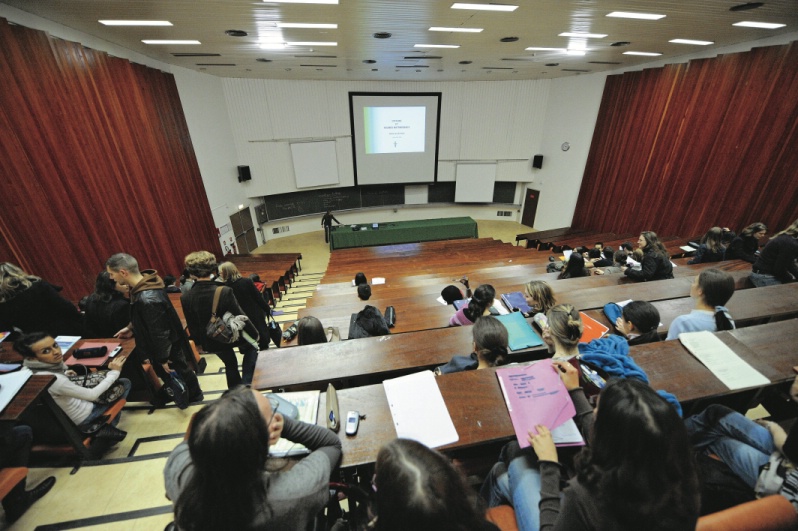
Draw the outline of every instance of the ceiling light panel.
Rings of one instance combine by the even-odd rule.
[[[499,4],[490,4],[468,3],[454,3],[451,7],[452,9],[471,10],[496,11],[507,12],[515,11],[518,7],[517,5]]]
[[[461,28],[439,27],[430,27],[428,31],[449,32],[476,33],[482,32],[484,28],[465,28],[459,27]]]
[[[713,41],[707,41],[687,39],[673,39],[667,42],[679,44],[696,45],[702,45],[702,46],[715,44]]]
[[[627,51],[622,53],[625,55],[643,56],[650,57],[654,57],[663,55],[661,53],[649,52]]]
[[[278,3],[301,4],[332,4],[336,5],[340,2],[337,0],[264,0],[264,2],[271,3]]]
[[[431,44],[415,44],[414,47],[417,48],[437,48],[456,49],[460,47],[459,45],[451,45]]]
[[[734,26],[743,27],[747,27],[765,29],[776,29],[781,28],[786,26],[786,24],[774,23],[770,23],[750,21],[741,21],[732,25]]]
[[[336,42],[314,41],[297,41],[293,42],[287,42],[284,44],[291,46],[336,46],[339,44]]]
[[[151,45],[199,45],[202,43],[198,40],[142,40],[141,42]]]
[[[656,14],[641,13],[627,12],[616,11],[610,13],[606,15],[607,17],[620,18],[634,19],[645,20],[659,20],[666,17],[666,15]]]
[[[337,29],[339,25],[335,24],[313,23],[281,23],[279,22],[275,24],[279,28],[292,28],[315,29]]]
[[[167,21],[149,20],[99,20],[98,22],[104,25],[109,26],[174,26],[171,22]]]
[[[587,38],[603,38],[607,37],[607,34],[581,33],[570,32],[559,33],[559,37],[564,37]]]

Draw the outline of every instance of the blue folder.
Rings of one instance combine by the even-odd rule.
[[[521,313],[517,312],[495,317],[507,328],[509,337],[509,350],[515,351],[527,348],[542,346],[544,343]]]

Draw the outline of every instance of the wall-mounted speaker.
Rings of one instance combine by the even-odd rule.
[[[251,180],[251,174],[249,166],[238,166],[238,182],[242,182]]]
[[[542,167],[543,159],[543,155],[534,155],[532,163],[532,167],[537,169],[541,169]]]

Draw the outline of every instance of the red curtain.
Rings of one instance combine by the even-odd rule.
[[[781,230],[798,217],[798,44],[758,48],[745,52],[608,77],[572,225],[604,232],[635,232],[652,229],[661,235],[698,236],[714,225],[727,226],[737,231],[756,220],[767,224],[771,233]]]
[[[104,267],[105,260],[117,251],[135,255],[142,268],[155,268],[162,274],[180,275],[185,254],[202,248],[218,254],[219,243],[173,76],[20,26],[12,25],[0,18],[0,174],[2,181],[0,228],[0,261],[15,262],[28,272],[64,287],[64,295],[74,301],[91,292],[95,277]]]

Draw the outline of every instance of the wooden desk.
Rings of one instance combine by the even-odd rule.
[[[495,373],[495,368],[440,376],[436,378],[459,437],[457,442],[439,449],[448,452],[513,439],[514,432]],[[663,389],[674,393],[681,402],[722,396],[744,391],[731,391],[700,363],[677,340],[632,347],[631,354],[648,376],[654,389]],[[794,319],[734,332],[721,332],[716,334],[745,360],[771,380],[771,385],[780,385],[793,380],[792,366],[795,362],[794,344],[798,339],[798,320]],[[338,391],[339,411],[356,410],[367,415],[355,437],[341,436],[343,447],[342,467],[347,468],[374,463],[379,447],[395,438],[396,434],[383,386],[379,384]],[[326,421],[326,397],[322,393],[317,423],[323,426]],[[759,342],[766,337],[778,337],[781,341],[769,341],[763,345]]]
[[[325,390],[328,383],[332,383],[338,389],[379,383],[385,379],[433,368],[446,363],[455,355],[468,355],[472,350],[472,327],[452,327],[426,331],[313,345],[300,346],[288,349],[272,349],[265,355],[259,356],[252,384],[257,389],[285,390],[289,391],[311,389]],[[525,361],[547,357],[546,345],[539,347],[511,352],[509,356],[512,361]]]
[[[0,414],[0,422],[17,422],[28,409],[44,397],[49,397],[47,390],[55,381],[55,376],[43,374],[31,376],[8,405]]]

